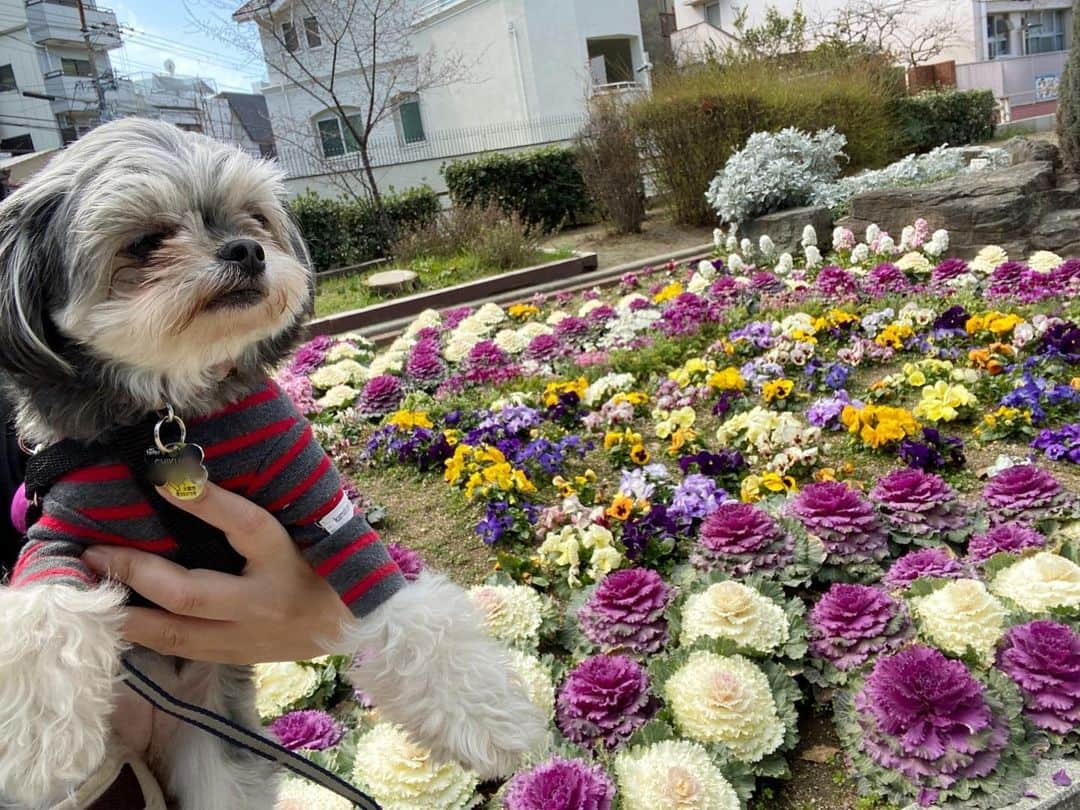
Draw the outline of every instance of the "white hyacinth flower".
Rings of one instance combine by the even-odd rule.
[[[743,238],[740,243],[740,251],[743,256],[749,258],[754,253],[754,248],[751,240],[747,238]]]
[[[763,234],[759,240],[759,251],[766,257],[771,257],[775,255],[776,249],[774,242],[767,234]]]
[[[823,259],[819,249],[813,245],[809,245],[804,248],[804,252],[806,267],[810,269],[815,269],[822,264]]]
[[[801,243],[804,248],[812,247],[816,247],[818,243],[817,233],[812,225],[809,224],[804,227],[801,239]]]
[[[881,230],[879,226],[875,224],[872,224],[866,228],[865,241],[869,244],[875,242],[881,235]]]
[[[852,251],[851,258],[852,264],[859,264],[866,261],[869,257],[869,246],[863,243],[859,243]]]

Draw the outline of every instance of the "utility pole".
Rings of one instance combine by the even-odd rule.
[[[90,30],[87,25],[84,4],[83,0],[76,0],[80,19],[81,31],[87,47],[89,67],[91,73],[93,85],[96,93],[99,112],[99,122],[104,123],[106,119],[106,103],[105,94],[96,65],[95,51],[92,43]]]

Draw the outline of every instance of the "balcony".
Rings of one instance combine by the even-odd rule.
[[[592,96],[615,96],[629,100],[646,94],[647,90],[644,86],[635,81],[621,81],[602,84],[594,84],[591,88],[591,92]]]
[[[961,90],[976,89],[992,91],[998,101],[1002,122],[1051,114],[1056,110],[1058,84],[1068,56],[1068,50],[956,65],[956,85]]]
[[[92,78],[88,76],[68,76],[56,71],[44,75],[46,93],[54,97],[52,108],[54,113],[68,113],[77,114],[96,110],[98,102],[96,92]]]
[[[468,0],[427,0],[419,5],[415,12],[415,21],[418,25],[456,6],[461,5]]]
[[[66,0],[26,0],[26,13],[31,37],[36,44],[57,45],[77,45],[86,47],[78,7],[73,3]],[[105,50],[119,47],[122,43],[115,13],[111,10],[98,7],[92,2],[84,2],[84,10],[91,41],[96,49]]]

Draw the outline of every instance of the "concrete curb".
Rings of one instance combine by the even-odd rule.
[[[526,300],[537,293],[576,292],[588,289],[614,285],[624,274],[644,268],[706,256],[712,252],[714,246],[710,243],[600,270],[594,270],[519,287],[485,295],[482,291],[466,299],[447,304],[430,301],[433,295],[423,294],[408,297],[412,299],[428,298],[425,305],[413,312],[395,317],[379,319],[371,308],[319,319],[308,323],[308,336],[340,334],[344,332],[356,332],[381,345],[390,342],[406,329],[416,316],[426,309],[442,309],[467,305],[478,305],[489,302],[504,304]],[[356,316],[366,312],[362,319]],[[459,285],[463,288],[475,285]],[[348,324],[361,321],[354,326]]]

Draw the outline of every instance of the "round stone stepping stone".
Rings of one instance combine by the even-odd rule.
[[[412,284],[418,277],[415,271],[404,269],[394,269],[373,274],[365,278],[364,284],[373,290],[388,291],[394,291],[403,289]]]

